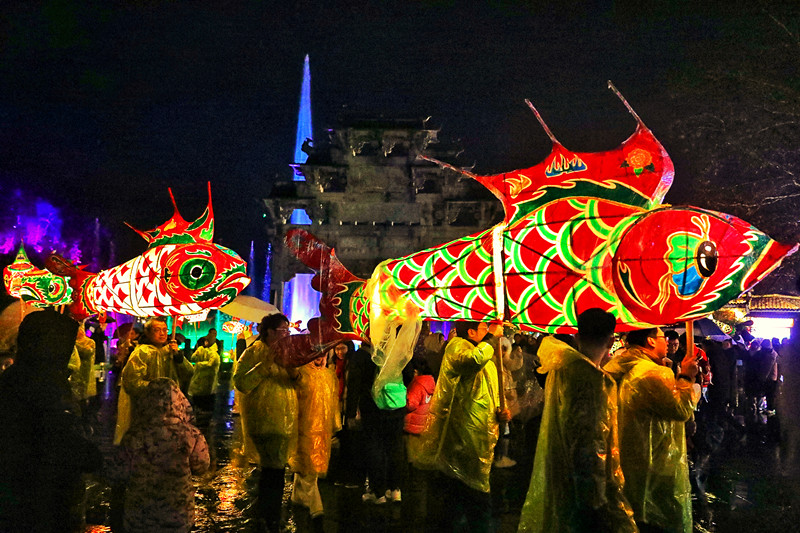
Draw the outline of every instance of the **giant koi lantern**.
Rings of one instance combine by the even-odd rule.
[[[284,339],[281,357],[286,364],[302,364],[318,351],[343,339],[371,340],[380,345],[394,328],[412,318],[449,321],[501,321],[531,332],[575,333],[579,313],[597,306],[615,315],[620,331],[695,319],[707,315],[752,287],[798,247],[779,243],[737,217],[700,208],[661,205],[674,177],[673,165],[665,150],[620,94],[609,84],[638,123],[633,134],[617,148],[602,153],[571,152],[558,142],[534,108],[530,106],[554,145],[543,162],[529,168],[488,176],[473,174],[423,156],[423,158],[477,180],[503,202],[505,219],[492,228],[408,256],[380,263],[369,280],[356,278],[338,261],[333,250],[304,230],[291,230],[286,237],[287,246],[304,264],[318,271],[311,285],[322,293],[320,318],[308,326],[311,334]]]
[[[81,318],[103,311],[111,311],[140,317],[153,316],[181,316],[198,314],[205,310],[217,308],[233,300],[251,281],[246,274],[246,263],[232,250],[213,243],[214,222],[209,182],[208,189],[208,207],[198,219],[190,223],[181,217],[170,189],[169,193],[174,207],[174,214],[168,221],[154,229],[146,231],[135,230],[149,243],[148,249],[141,255],[121,265],[96,273],[90,273],[55,254],[47,258],[46,267],[53,273],[69,277],[70,286],[74,289],[73,303],[68,307],[73,317]]]

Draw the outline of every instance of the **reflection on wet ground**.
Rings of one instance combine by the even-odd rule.
[[[734,438],[728,440],[722,450],[710,460],[703,479],[706,487],[707,505],[694,501],[695,531],[740,532],[752,533],[796,530],[800,517],[796,503],[800,487],[780,469],[779,447],[766,439],[768,419],[764,418],[756,421]],[[198,413],[197,422],[209,442],[212,464],[210,472],[196,478],[196,524],[193,532],[258,532],[251,510],[256,493],[258,471],[255,464],[243,456],[242,438],[238,415],[232,412],[233,400],[229,374],[221,373],[215,413]],[[403,501],[381,505],[363,503],[361,499],[364,487],[342,482],[335,476],[320,480],[319,485],[325,507],[325,532],[427,532],[425,513],[448,512],[447,494],[427,494],[425,482],[412,471],[402,489]],[[519,440],[513,458],[519,461],[514,468],[494,469],[492,477],[496,532],[515,532],[530,477],[530,452],[536,446]],[[86,532],[109,532],[111,489],[98,477],[87,478]],[[95,436],[105,454],[111,451],[116,405],[116,394],[111,380],[107,379],[94,424]],[[288,481],[284,497],[285,531],[311,532],[311,521],[306,510],[288,503],[292,485]],[[340,472],[348,470],[348,465],[336,464],[337,456],[335,448],[331,468]],[[469,531],[467,523],[462,523],[456,531]]]

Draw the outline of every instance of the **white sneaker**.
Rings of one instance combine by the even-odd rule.
[[[384,504],[387,503],[388,499],[387,500],[386,496],[381,496],[381,497],[374,500],[374,503],[378,505]]]
[[[362,495],[362,501],[366,503],[375,502],[376,502],[376,497],[374,493],[370,492],[367,492]]]
[[[494,462],[494,466],[498,468],[509,468],[514,466],[518,463],[508,456],[504,456]]]

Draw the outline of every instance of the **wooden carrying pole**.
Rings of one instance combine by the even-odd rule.
[[[686,323],[686,352],[685,357],[692,358],[695,356],[694,333],[693,328],[693,321],[689,319]]]
[[[172,316],[172,329],[170,341],[175,341],[176,337],[177,329],[177,324],[178,320],[176,316]]]
[[[496,338],[497,344],[497,348],[496,352],[497,356],[496,369],[497,367],[498,381],[499,392],[500,410],[506,410],[506,400],[504,392],[504,381],[503,362],[502,345],[500,337]]]

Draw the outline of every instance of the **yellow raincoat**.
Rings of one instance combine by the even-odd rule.
[[[160,348],[149,344],[138,345],[131,354],[121,374],[121,384],[118,402],[117,422],[114,440],[114,444],[119,444],[126,431],[130,426],[136,396],[144,392],[151,381],[159,378],[166,377],[174,380],[183,390],[187,386],[194,371],[190,362],[184,358],[177,364],[173,362],[173,358],[168,345]]]
[[[671,370],[652,361],[643,349],[632,347],[622,353],[614,356],[604,368],[619,383],[619,423],[621,464],[625,479],[624,493],[632,506],[637,521],[663,528],[668,532],[692,532],[691,491],[686,453],[685,422],[690,419],[700,396],[700,386],[683,379],[677,380]]]
[[[199,346],[194,352],[191,358],[191,362],[194,363],[194,371],[188,391],[189,396],[205,396],[214,394],[216,391],[218,373],[221,362],[217,344],[215,343],[208,347]]]
[[[530,487],[520,518],[519,532],[637,532],[631,508],[623,495],[623,477],[620,465],[617,428],[617,387],[613,379],[589,359],[565,343],[549,336],[542,340],[538,353],[541,363],[540,372],[547,373],[544,407]]]
[[[416,463],[419,468],[438,469],[447,475],[457,479],[473,489],[488,493],[490,489],[489,479],[494,453],[494,448],[499,436],[499,427],[495,411],[499,406],[499,390],[496,365],[493,360],[494,350],[487,342],[481,342],[476,346],[468,340],[456,336],[446,347],[425,427],[420,435],[419,454]]]
[[[269,450],[273,457],[265,457],[260,448],[261,465],[270,468],[282,468],[288,463],[296,451],[297,441],[297,423],[298,407],[294,381],[285,368],[275,363],[273,353],[265,343],[259,340],[245,350],[238,362],[236,371],[233,378],[236,389],[243,393],[241,405],[242,416],[247,420],[246,430],[256,443],[268,439],[271,443]]]
[[[334,433],[341,430],[341,422],[338,395],[338,380],[332,368],[316,366],[313,362],[299,368],[299,377],[297,383],[297,392],[299,413],[297,453],[291,466],[293,471],[306,475],[311,474],[323,476],[327,473],[331,452],[331,441]]]
[[[75,346],[79,356],[80,362],[80,368],[71,378],[73,390],[77,399],[82,400],[96,395],[96,383],[94,373],[95,341],[79,333]]]

